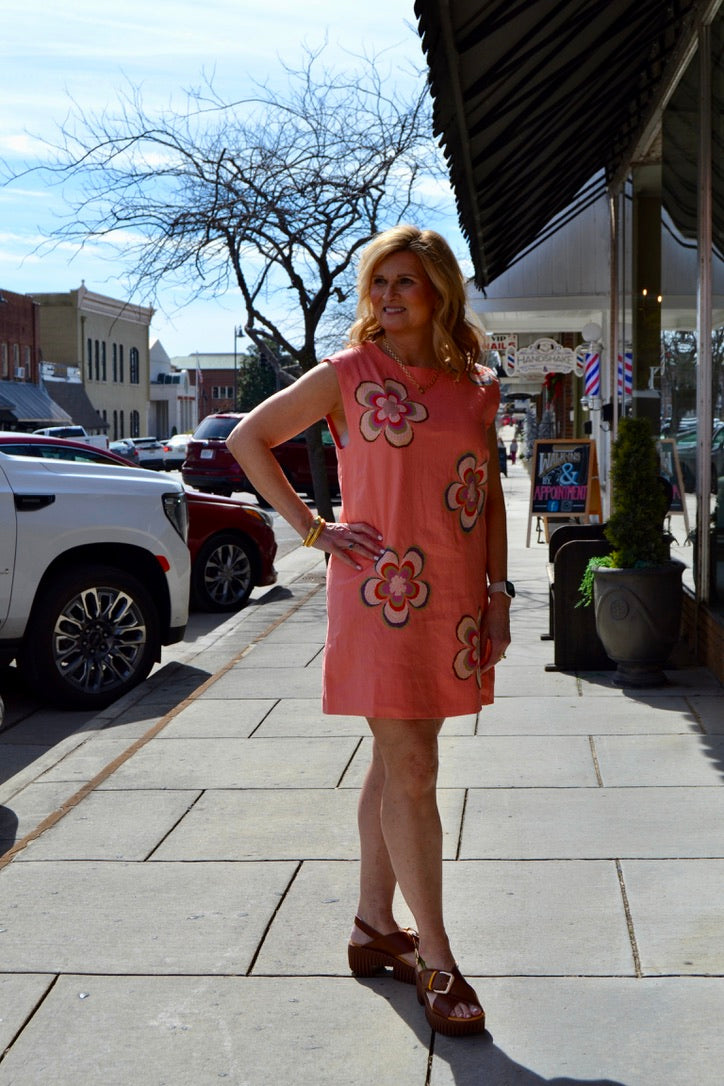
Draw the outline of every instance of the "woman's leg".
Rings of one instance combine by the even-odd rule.
[[[442,890],[442,831],[437,804],[438,736],[443,721],[439,719],[417,720],[393,720],[374,718],[369,721],[375,740],[376,752],[384,771],[381,793],[379,823],[387,855],[379,868],[377,885],[390,887],[389,874],[391,870],[414,917],[420,938],[419,954],[429,967],[448,971],[455,965],[443,919]],[[457,1017],[465,1017],[479,1013],[476,1004],[460,1004],[456,1009]],[[374,871],[371,864],[366,877],[375,883]]]
[[[392,910],[396,881],[381,826],[381,807],[385,776],[384,764],[380,756],[377,743],[373,740],[372,759],[363,784],[358,805],[358,825],[360,840],[360,890],[358,915],[381,934],[387,934],[397,929]],[[360,932],[353,932],[353,942],[364,943],[368,937]]]

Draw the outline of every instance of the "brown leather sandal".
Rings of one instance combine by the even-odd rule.
[[[430,1026],[439,1033],[449,1036],[463,1036],[481,1033],[485,1030],[485,1013],[481,1007],[479,1014],[468,1018],[454,1017],[452,1013],[456,1005],[460,1003],[480,1005],[477,994],[464,978],[456,966],[451,971],[428,969],[422,959],[417,955],[416,983],[418,1002],[424,1006],[426,1018]]]
[[[410,984],[416,983],[416,967],[404,961],[402,955],[416,952],[418,934],[411,929],[398,930],[387,935],[383,935],[365,923],[360,917],[355,916],[355,925],[370,938],[370,942],[360,945],[349,942],[348,948],[348,962],[353,975],[371,978],[386,967],[391,967],[394,978],[399,981]]]

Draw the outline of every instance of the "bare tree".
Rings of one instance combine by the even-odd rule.
[[[44,166],[61,185],[72,181],[81,195],[50,241],[83,244],[97,238],[118,246],[133,289],[154,302],[162,282],[181,282],[192,297],[225,293],[235,283],[241,293],[246,313],[245,332],[261,351],[271,340],[279,357],[288,356],[305,372],[316,364],[319,337],[338,306],[349,308],[352,266],[356,252],[380,229],[403,220],[415,221],[432,208],[429,180],[445,174],[440,152],[432,137],[427,89],[421,73],[404,81],[410,91],[387,85],[376,57],[354,58],[354,71],[339,74],[323,67],[321,50],[308,52],[300,69],[286,68],[286,93],[260,85],[253,97],[229,103],[218,98],[211,81],[186,93],[186,109],[149,116],[135,87],[120,96],[116,111],[91,116],[76,105],[53,148],[53,160]],[[317,427],[308,436],[318,509],[332,516]],[[273,357],[281,383],[294,379]]]

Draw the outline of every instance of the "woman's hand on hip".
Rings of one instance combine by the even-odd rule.
[[[359,559],[374,561],[384,552],[381,535],[375,528],[364,522],[347,523],[343,522],[328,523],[313,546],[337,557],[346,564],[358,570],[362,568]]]

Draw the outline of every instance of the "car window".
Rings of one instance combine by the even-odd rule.
[[[33,444],[9,443],[1,443],[0,450],[7,455],[26,456],[39,456],[38,446]]]
[[[87,452],[72,448],[65,449],[57,446],[40,446],[37,454],[46,459],[60,460],[76,462],[109,464],[113,462],[108,460],[100,454],[91,449]]]
[[[193,436],[195,439],[211,439],[224,440],[228,437],[239,421],[239,419],[229,417],[217,418],[209,416],[200,423]]]

